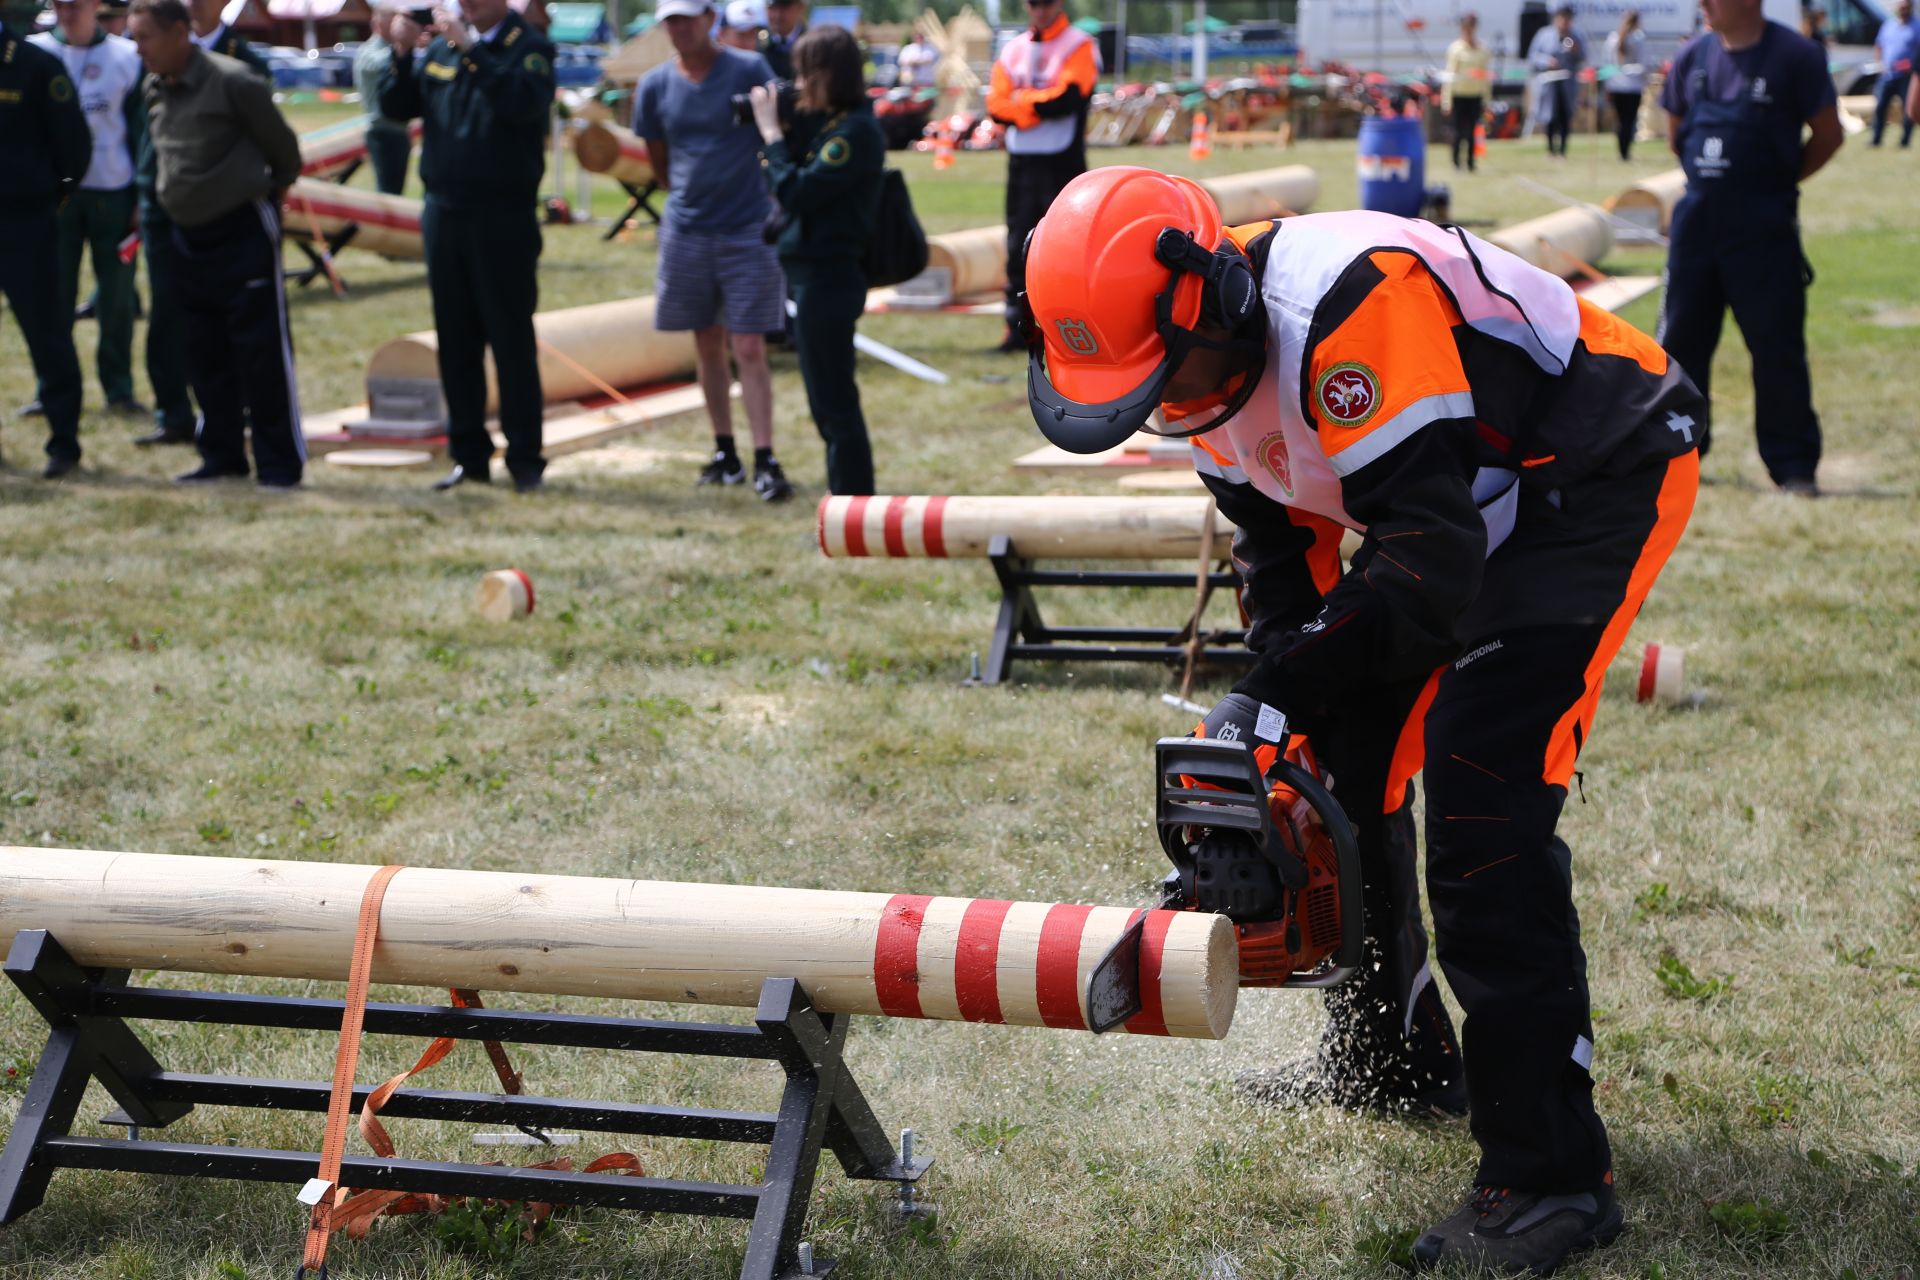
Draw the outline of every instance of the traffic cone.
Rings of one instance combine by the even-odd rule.
[[[1473,154],[1476,160],[1485,158],[1487,151],[1487,135],[1484,123],[1476,123],[1473,135]]]
[[[1190,159],[1203,160],[1210,158],[1212,151],[1209,124],[1207,114],[1203,111],[1196,112],[1193,118],[1190,135]]]
[[[949,169],[955,164],[955,151],[953,141],[944,127],[935,135],[934,148],[933,169],[937,171]]]

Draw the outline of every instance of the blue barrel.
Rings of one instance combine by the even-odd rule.
[[[1425,143],[1423,122],[1419,118],[1370,116],[1362,119],[1359,130],[1357,168],[1361,208],[1409,217],[1418,216],[1423,208]]]

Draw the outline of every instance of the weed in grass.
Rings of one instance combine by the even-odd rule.
[[[1755,1099],[1748,1107],[1748,1114],[1762,1125],[1769,1127],[1792,1127],[1796,1122],[1806,1094],[1806,1081],[1797,1078],[1761,1073],[1753,1078],[1751,1086]]]
[[[1016,1123],[1004,1117],[993,1117],[954,1126],[953,1134],[964,1141],[996,1155],[1003,1154],[1008,1144],[1026,1129],[1026,1124]]]
[[[1678,900],[1670,891],[1669,885],[1665,882],[1654,882],[1635,896],[1636,918],[1644,920],[1650,917],[1673,914],[1678,908]]]
[[[1671,949],[1663,950],[1654,972],[1656,979],[1669,998],[1700,1001],[1713,999],[1731,990],[1734,984],[1728,977],[1699,978]]]
[[[1376,1218],[1369,1221],[1364,1229],[1355,1237],[1354,1250],[1359,1257],[1374,1263],[1410,1271],[1414,1269],[1413,1246],[1420,1233],[1418,1228],[1398,1227]]]
[[[1794,1225],[1792,1216],[1784,1210],[1755,1201],[1717,1202],[1707,1207],[1709,1220],[1720,1233],[1737,1242],[1753,1244],[1774,1244],[1783,1240],[1792,1232]]]

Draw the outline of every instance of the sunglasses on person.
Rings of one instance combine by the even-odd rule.
[[[1031,9],[1038,9],[1052,6],[1060,2],[1060,0],[1026,0],[1027,7]]]

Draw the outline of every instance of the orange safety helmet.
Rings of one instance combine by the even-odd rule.
[[[1114,166],[1088,171],[1066,185],[1028,239],[1022,312],[1030,353],[1028,385],[1030,408],[1043,435],[1068,452],[1093,453],[1119,445],[1146,424],[1184,357],[1196,347],[1231,350],[1264,362],[1265,338],[1218,343],[1195,332],[1202,321],[1238,334],[1260,306],[1258,285],[1249,262],[1224,235],[1219,209],[1206,189],[1188,179],[1140,167]],[[1262,369],[1257,365],[1243,376],[1230,412],[1211,418],[1206,429],[1219,425],[1249,397]]]

